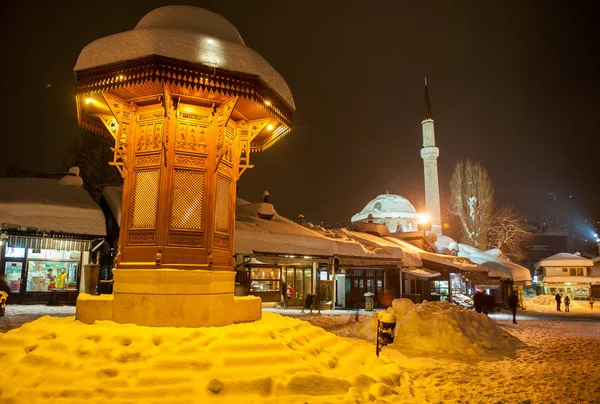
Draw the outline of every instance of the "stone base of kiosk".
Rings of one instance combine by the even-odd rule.
[[[261,319],[261,298],[253,296],[234,297],[234,271],[183,270],[169,269],[115,269],[114,274],[114,286],[112,295],[91,296],[87,294],[80,294],[77,301],[76,319],[90,324],[97,320],[110,320],[120,323],[131,323],[142,326],[165,327],[195,327],[222,326],[235,323],[255,321]]]

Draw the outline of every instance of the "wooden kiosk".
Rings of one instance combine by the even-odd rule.
[[[78,120],[81,127],[115,140],[114,157],[110,164],[116,167],[124,178],[119,248],[114,276],[114,294],[100,297],[85,295],[78,301],[77,318],[87,322],[97,319],[111,319],[117,322],[153,326],[217,326],[260,318],[260,298],[234,299],[234,269],[233,248],[235,221],[236,182],[246,169],[251,168],[250,154],[267,149],[290,131],[294,102],[285,81],[260,55],[246,46],[234,26],[221,16],[200,8],[184,6],[166,6],[150,12],[132,30],[96,40],[82,50],[75,68],[76,98]]]

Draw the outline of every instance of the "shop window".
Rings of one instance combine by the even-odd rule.
[[[19,248],[6,246],[5,255],[6,258],[23,258],[25,255],[25,249],[23,248]]]
[[[280,292],[280,268],[250,268],[250,292]]]
[[[442,301],[447,300],[448,296],[448,281],[433,281],[431,287],[431,295],[434,296],[439,296],[439,300]]]
[[[291,290],[291,295],[290,299],[296,301],[292,304],[302,303],[308,293],[311,293],[312,287],[312,269],[308,268],[285,268],[283,274],[283,279]]]
[[[79,264],[75,262],[37,261],[28,261],[27,270],[27,287],[26,291],[30,292],[43,291],[48,291],[56,288],[61,289],[65,288],[70,289],[76,286],[77,275]]]
[[[51,290],[55,288],[60,289],[75,289],[78,277],[79,266],[81,258],[81,252],[74,250],[63,250],[29,249],[27,255],[27,267],[26,292],[39,292]]]
[[[23,262],[9,262],[11,261],[5,263],[5,279],[12,293],[18,293],[20,290],[22,274],[23,266]]]

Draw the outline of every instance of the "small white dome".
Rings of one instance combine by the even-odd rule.
[[[180,6],[166,6],[158,8],[148,13],[139,21],[134,30],[140,29],[157,28],[178,29],[187,31],[191,31],[212,36],[216,38],[243,45],[246,45],[236,28],[226,19],[220,15],[208,10],[197,7],[178,5]]]
[[[402,196],[390,194],[383,194],[378,196],[367,204],[360,213],[357,214],[352,217],[351,221],[354,222],[366,219],[371,215],[375,219],[382,218],[414,218],[417,216],[417,212],[412,203]]]

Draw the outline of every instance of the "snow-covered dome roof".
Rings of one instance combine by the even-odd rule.
[[[368,202],[367,204],[360,213],[355,215],[351,218],[351,222],[355,222],[366,219],[371,215],[374,218],[417,218],[417,212],[411,202],[402,196],[390,194],[383,194]]]
[[[213,36],[213,37],[244,45],[246,45],[236,28],[226,19],[220,15],[208,10],[202,8],[190,6],[164,6],[156,9],[148,13],[139,21],[134,30],[142,29],[157,28],[179,29]]]
[[[95,40],[84,48],[79,55],[74,71],[80,71],[96,67],[157,55],[209,66],[225,70],[257,75],[293,109],[296,109],[290,89],[281,75],[257,52],[246,46],[237,29],[223,17],[213,12],[201,8],[189,6],[165,6],[152,11],[142,18],[134,29]]]

